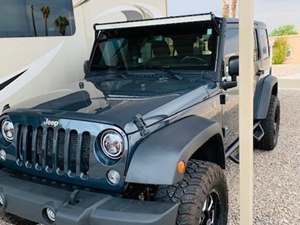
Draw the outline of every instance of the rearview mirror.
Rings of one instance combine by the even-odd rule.
[[[237,76],[239,75],[239,57],[237,56],[232,56],[234,57],[230,57],[228,64],[228,71],[229,75],[233,77],[234,78]],[[232,79],[234,80],[236,79],[234,79]]]

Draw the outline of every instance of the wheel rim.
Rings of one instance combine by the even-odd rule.
[[[208,195],[208,196],[203,205],[202,208],[201,214],[199,220],[199,225],[217,225],[218,223],[218,216],[220,205],[220,201],[217,192],[213,191]]]

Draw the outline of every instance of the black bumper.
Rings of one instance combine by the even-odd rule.
[[[13,214],[32,221],[44,224],[51,224],[45,217],[45,208],[50,207],[56,211],[56,222],[52,224],[61,225],[150,225],[174,225],[175,223],[178,207],[178,205],[165,203],[140,201],[119,198],[104,194],[84,191],[79,192],[74,202],[70,201],[73,192],[63,189],[35,183],[14,177],[5,172],[0,171],[0,195],[5,198],[5,202],[1,210],[5,212]]]

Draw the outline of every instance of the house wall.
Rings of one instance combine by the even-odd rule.
[[[132,19],[143,19],[166,16],[167,10],[167,5],[166,0],[115,0],[111,1],[97,0],[73,0],[74,6],[81,2],[84,4],[75,7],[74,12],[76,27],[76,31],[73,36],[65,37],[47,37],[13,38],[0,38],[0,112],[4,105],[9,104],[12,106],[18,103],[36,96],[43,95],[55,90],[64,88],[73,82],[80,80],[84,77],[83,64],[89,57],[94,36],[93,24],[118,21],[124,21]],[[25,72],[12,82],[8,82],[22,72]]]

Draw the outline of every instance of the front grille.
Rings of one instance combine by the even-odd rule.
[[[76,176],[83,178],[88,174],[89,168],[89,162],[91,146],[91,136],[89,132],[78,133],[76,130],[67,130],[60,128],[58,129],[50,127],[46,128],[41,127],[35,128],[31,126],[19,125],[17,127],[17,138],[16,142],[17,152],[17,164],[24,164],[27,168],[31,168],[39,171],[44,170],[49,173],[55,172],[59,175],[63,175],[66,174],[71,177]]]

